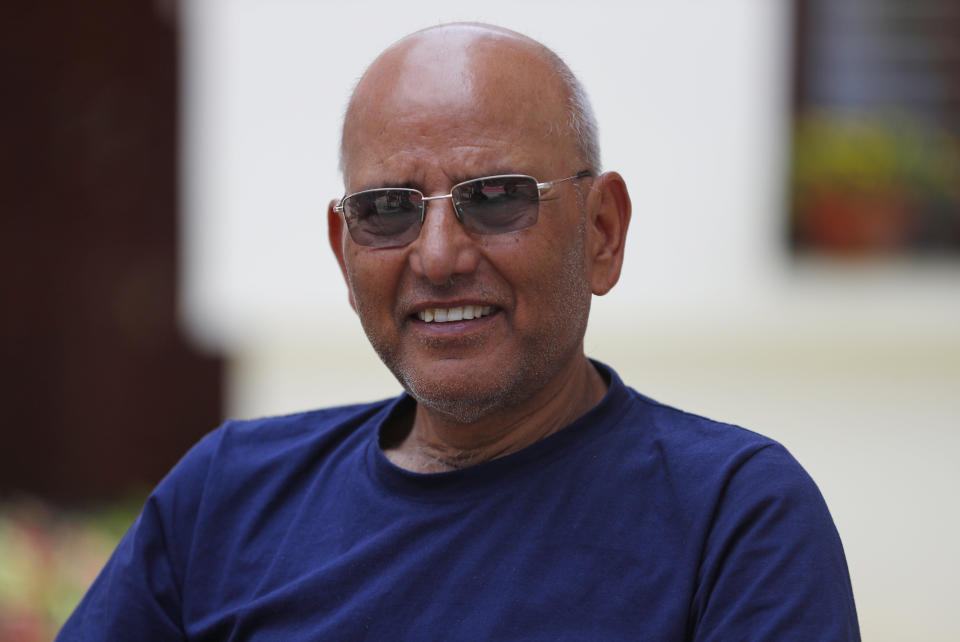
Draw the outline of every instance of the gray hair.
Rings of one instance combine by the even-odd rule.
[[[567,92],[568,128],[575,138],[581,157],[586,169],[594,175],[598,175],[602,167],[601,163],[598,126],[596,118],[590,102],[585,90],[580,82],[562,59],[553,50],[547,49],[556,71]]]

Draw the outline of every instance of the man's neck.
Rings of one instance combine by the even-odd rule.
[[[397,466],[414,472],[425,473],[445,472],[485,462],[520,450],[550,435],[574,421],[599,403],[606,391],[607,385],[595,368],[585,357],[581,357],[575,367],[564,370],[554,381],[518,407],[491,413],[471,424],[464,424],[418,403],[409,432],[393,444],[384,444],[384,451],[389,460]]]

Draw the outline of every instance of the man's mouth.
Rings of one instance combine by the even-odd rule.
[[[417,313],[419,320],[429,323],[437,322],[441,323],[477,319],[491,314],[494,310],[493,306],[485,305],[465,305],[448,308],[429,308],[422,310]]]

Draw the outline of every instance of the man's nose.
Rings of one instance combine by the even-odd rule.
[[[476,242],[461,224],[454,211],[451,199],[437,199],[427,203],[427,209],[424,222],[417,238],[412,244],[409,258],[411,267],[416,275],[424,277],[434,284],[444,284],[457,274],[467,274],[476,270],[479,259],[479,250]]]

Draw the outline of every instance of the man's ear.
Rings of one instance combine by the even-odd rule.
[[[631,201],[623,178],[617,172],[607,172],[596,178],[591,185],[588,201],[588,212],[593,212],[588,221],[590,227],[588,234],[590,255],[588,259],[592,261],[591,278],[592,293],[599,295],[606,294],[618,281],[623,263],[625,239],[631,216]]]
[[[337,260],[348,289],[349,301],[352,308],[356,311],[356,306],[350,282],[347,273],[344,256],[344,245],[346,242],[346,231],[344,221],[341,215],[334,211],[334,207],[338,204],[339,200],[331,200],[328,206],[328,237],[331,248]]]

